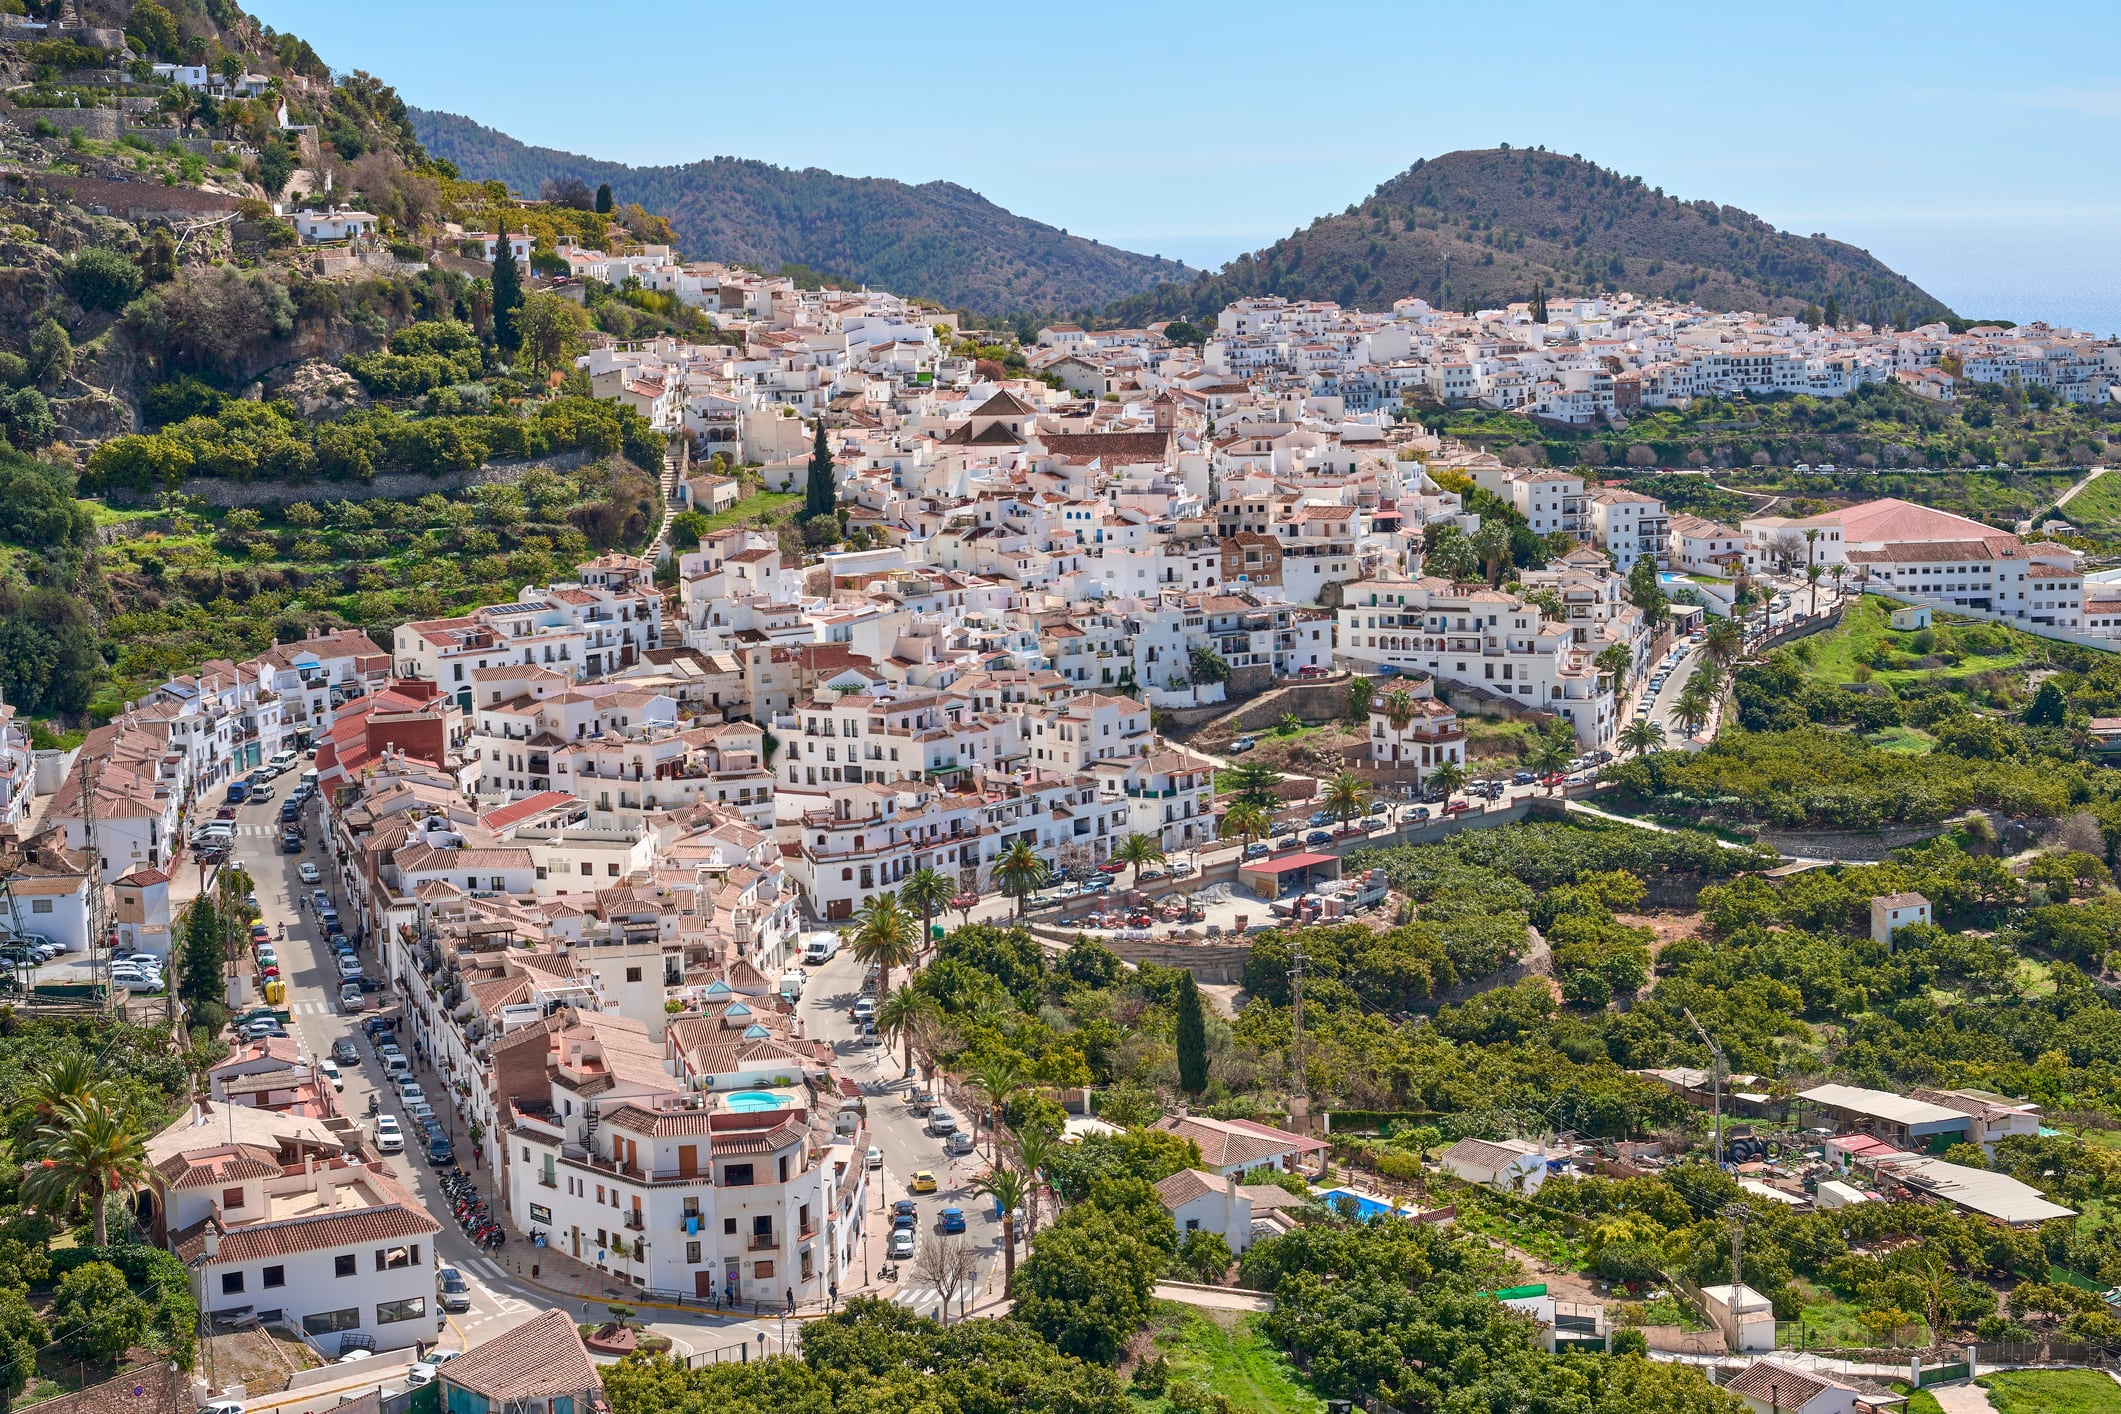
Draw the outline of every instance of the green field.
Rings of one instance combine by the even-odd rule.
[[[1236,1414],[1322,1414],[1324,1405],[1284,1356],[1258,1329],[1259,1316],[1248,1313],[1204,1311],[1170,1302],[1158,1302],[1150,1326],[1156,1352],[1168,1359],[1170,1385],[1185,1381],[1227,1398]],[[1167,1393],[1156,1397],[1136,1395],[1133,1402],[1145,1414],[1167,1414],[1175,1405]]]
[[[1926,639],[1919,633],[1893,631],[1887,625],[1892,603],[1875,595],[1851,597],[1839,627],[1800,641],[1797,649],[1811,677],[1820,683],[1832,685],[1869,680],[1894,687],[1938,677],[1992,671],[2014,672],[2047,660],[2050,650],[2045,640],[2002,626],[1941,613],[1933,616],[1933,628]],[[1886,748],[1914,753],[1918,748],[1899,738]],[[1894,651],[1890,660],[1876,657],[1881,640]],[[1939,660],[1935,666],[1917,666],[1932,658]]]
[[[2121,475],[2109,472],[2090,484],[2063,509],[2061,514],[2086,534],[2102,537],[2121,536]]]
[[[2121,1414],[2121,1385],[2102,1370],[2051,1370],[2047,1371],[2010,1371],[1982,1377],[1975,1382],[1988,1391],[1990,1403],[2001,1414]]]
[[[792,512],[804,502],[803,494],[758,491],[746,496],[730,509],[707,517],[707,524],[703,534],[752,523],[762,516],[778,522]]]

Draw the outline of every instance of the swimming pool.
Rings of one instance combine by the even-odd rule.
[[[788,1103],[784,1098],[767,1091],[740,1091],[729,1094],[725,1101],[726,1109],[740,1113],[752,1113],[773,1110],[783,1107]]]
[[[1340,1199],[1345,1197],[1353,1200],[1357,1206],[1359,1220],[1366,1221],[1394,1212],[1392,1206],[1381,1200],[1345,1189],[1336,1188],[1325,1192],[1321,1197],[1328,1205],[1337,1207]],[[1412,1218],[1416,1215],[1413,1209],[1397,1209],[1400,1216]]]

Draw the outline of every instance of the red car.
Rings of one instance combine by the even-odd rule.
[[[1452,799],[1444,805],[1442,813],[1446,816],[1467,811],[1471,808],[1468,802],[1462,799]]]
[[[1329,670],[1323,667],[1315,665],[1307,665],[1299,668],[1297,676],[1304,679],[1322,677],[1329,675]]]

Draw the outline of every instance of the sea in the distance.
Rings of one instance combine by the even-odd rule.
[[[2109,337],[2121,334],[2121,222],[2061,220],[2035,222],[2008,219],[1979,224],[1956,221],[1860,221],[1829,228],[1835,236],[1861,246],[1966,317],[2008,319],[2021,324],[2038,321]]]

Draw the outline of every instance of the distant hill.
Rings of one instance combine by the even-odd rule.
[[[1452,309],[1492,307],[1529,298],[1542,284],[1550,296],[1620,290],[1698,302],[1708,308],[1795,314],[1833,298],[1848,319],[1884,318],[1899,328],[1952,314],[1943,303],[1856,247],[1824,237],[1788,234],[1737,208],[1677,198],[1578,158],[1528,150],[1458,151],[1416,163],[1360,203],[1211,273],[1123,301],[1106,314],[1121,325],[1159,318],[1212,316],[1235,297],[1270,293],[1378,310],[1411,295]]]
[[[547,179],[573,175],[591,184],[609,182],[618,201],[635,202],[671,220],[686,256],[758,265],[770,270],[789,263],[984,314],[1092,309],[1197,273],[1184,265],[1107,246],[1010,213],[968,189],[941,181],[912,186],[889,179],[844,177],[817,169],[794,170],[726,156],[679,166],[637,168],[525,144],[461,116],[412,109],[413,128],[430,155],[453,162],[467,179],[503,181],[520,194],[534,197]]]

